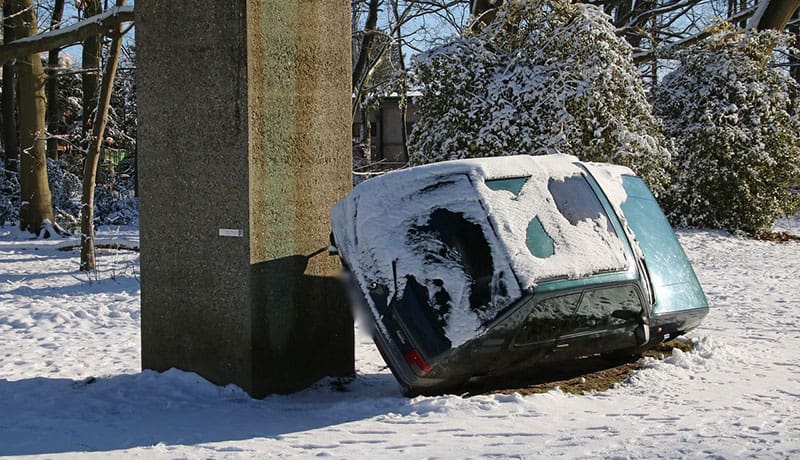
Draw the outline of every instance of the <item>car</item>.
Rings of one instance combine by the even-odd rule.
[[[696,327],[708,312],[708,303],[692,268],[664,214],[643,180],[626,167],[581,161],[573,156],[557,154],[540,156],[512,156],[449,161],[394,171],[358,184],[349,195],[336,203],[331,211],[332,251],[340,257],[355,313],[364,317],[380,353],[407,394],[430,394],[451,391],[474,377],[492,376],[545,363],[574,360],[598,354],[636,354]]]

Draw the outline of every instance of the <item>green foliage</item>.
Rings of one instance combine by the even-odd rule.
[[[573,154],[584,160],[613,162],[630,166],[645,178],[657,194],[668,183],[665,167],[670,162],[657,121],[652,115],[638,71],[632,62],[630,46],[616,34],[608,16],[594,6],[562,0],[543,0],[532,2],[505,2],[492,22],[474,35],[455,39],[420,56],[414,63],[414,76],[424,90],[419,102],[420,119],[410,137],[410,155],[412,163],[419,164],[451,159],[502,155],[564,153]]]
[[[723,29],[705,41],[678,53],[679,67],[667,76],[654,92],[654,104],[657,115],[663,119],[665,134],[674,140],[674,183],[662,200],[673,223],[682,226],[702,226],[756,234],[767,233],[778,216],[796,213],[800,199],[790,188],[800,184],[800,146],[797,141],[800,134],[797,107],[798,86],[787,74],[771,65],[775,46],[787,47],[788,37],[773,31],[750,33]]]

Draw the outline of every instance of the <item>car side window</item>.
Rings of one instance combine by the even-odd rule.
[[[595,289],[588,289],[582,292],[547,298],[536,303],[519,329],[514,341],[514,346],[527,346],[552,342],[560,336],[573,334],[596,329],[604,329],[613,330],[639,321],[642,313],[642,303],[636,289],[633,284]]]
[[[568,295],[546,298],[536,303],[523,324],[514,340],[516,346],[525,346],[555,340],[561,332],[567,319],[573,315],[581,297],[580,292]]]
[[[630,323],[639,319],[642,313],[642,303],[635,287],[630,285],[612,287],[585,291],[571,325],[570,328],[577,331],[605,327],[612,328]]]

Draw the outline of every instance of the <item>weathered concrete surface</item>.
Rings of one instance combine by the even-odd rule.
[[[354,373],[352,319],[335,278],[337,261],[322,251],[328,244],[330,206],[350,190],[350,53],[349,4],[343,0],[247,1],[201,0],[189,8],[177,1],[141,0],[136,4],[139,116],[139,156],[142,281],[142,367],[161,371],[173,367],[194,371],[219,384],[236,383],[255,396],[298,390],[326,375],[340,376]],[[242,230],[243,237],[221,237],[218,229]]]

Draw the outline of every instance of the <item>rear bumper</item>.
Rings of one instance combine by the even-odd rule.
[[[405,360],[400,351],[391,340],[386,337],[380,332],[380,328],[376,328],[373,338],[377,348],[393,374],[403,388],[404,393],[409,394],[424,393],[428,390],[433,390],[446,384],[446,379],[423,377],[416,374]]]
[[[651,316],[650,321],[650,329],[651,343],[657,343],[672,339],[689,331],[698,326],[710,310],[707,306],[702,308],[698,308],[665,313]]]

